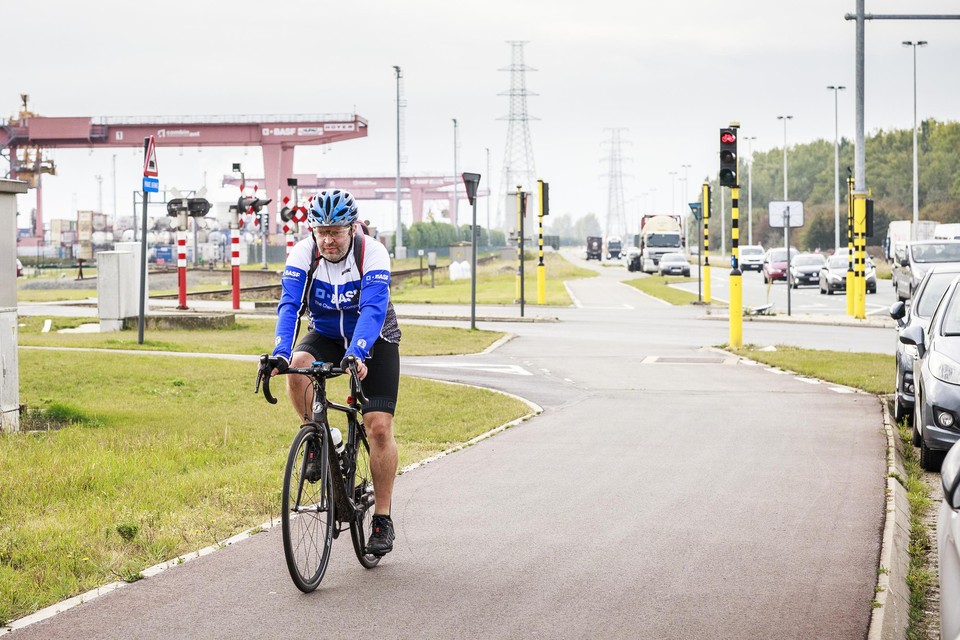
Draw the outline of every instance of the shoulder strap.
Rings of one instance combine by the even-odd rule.
[[[353,244],[354,259],[358,270],[358,274],[361,279],[361,286],[362,288],[363,266],[363,261],[365,253],[365,243],[362,231],[358,228],[355,234]]]

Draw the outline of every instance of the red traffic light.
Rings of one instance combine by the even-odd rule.
[[[729,130],[722,130],[720,140],[722,144],[734,144],[737,140],[736,135],[733,131]]]

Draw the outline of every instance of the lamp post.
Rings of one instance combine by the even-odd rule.
[[[752,153],[752,141],[758,138],[755,136],[754,136],[744,138],[748,141],[748,161],[747,165],[748,171],[748,244],[753,245],[752,236],[752,166],[753,162]]]
[[[403,245],[403,238],[401,218],[401,140],[400,111],[401,107],[400,94],[400,80],[402,76],[401,67],[394,65],[393,68],[395,72],[396,82],[396,196],[396,225],[395,248],[395,257],[400,259]]]
[[[458,194],[458,189],[457,178],[459,175],[458,170],[457,145],[458,123],[456,118],[452,118],[453,128],[453,143],[454,174],[453,194],[452,209],[450,214],[451,222],[459,239],[459,230],[457,226]]]
[[[671,203],[670,214],[672,215],[676,213],[676,193],[675,195],[676,187],[676,180],[678,173],[677,171],[671,171],[667,174],[671,176]]]
[[[929,42],[921,40],[915,41],[903,41],[902,45],[912,47],[913,53],[913,221],[911,238],[915,239],[918,220],[919,216],[918,191],[918,172],[917,123],[916,58],[916,48],[926,46]]]
[[[840,229],[839,206],[840,199],[839,192],[839,149],[838,126],[838,91],[847,89],[845,86],[835,85],[825,87],[834,92],[835,102],[835,179],[835,251],[839,250],[840,244]]]
[[[784,138],[783,151],[783,198],[785,202],[788,198],[788,176],[787,153],[787,140],[786,136],[787,128],[787,121],[794,117],[791,115],[781,115],[776,118],[783,121]]]

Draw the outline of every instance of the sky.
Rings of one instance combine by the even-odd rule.
[[[14,117],[21,93],[30,94],[30,110],[45,116],[177,116],[356,113],[370,123],[367,138],[296,150],[294,172],[336,176],[394,175],[396,171],[396,64],[403,69],[405,175],[452,175],[454,168],[454,117],[458,123],[457,168],[482,174],[481,183],[498,191],[507,138],[509,73],[511,41],[525,41],[527,105],[536,176],[550,183],[551,214],[594,215],[604,224],[608,214],[607,142],[611,129],[622,129],[622,168],[626,223],[637,226],[640,213],[687,212],[685,203],[697,199],[701,182],[718,171],[718,129],[732,121],[740,122],[741,152],[766,150],[834,137],[835,121],[841,137],[854,138],[855,25],[843,17],[857,8],[854,0],[628,2],[624,0],[488,0],[482,4],[425,0],[346,2],[162,2],[36,0],[19,6],[4,39],[7,60],[0,82],[0,117]],[[917,119],[960,120],[960,21],[874,20],[866,24],[865,131],[908,129],[913,125],[913,53],[903,40],[928,40],[930,45],[917,51]],[[129,215],[142,175],[142,150],[53,150],[58,175],[44,177],[44,218],[74,218],[79,208]],[[161,188],[195,189],[207,185],[212,200],[236,199],[237,190],[218,187],[234,162],[241,162],[249,175],[259,175],[260,149],[252,148],[158,148]],[[867,0],[867,14],[957,14],[960,4],[950,0]],[[364,202],[361,214],[386,231],[395,227],[394,203]],[[22,227],[35,203],[34,191],[17,199]],[[844,85],[836,111],[830,85]],[[479,200],[478,218],[485,225],[487,202]],[[462,199],[459,218],[469,218],[470,208]],[[496,227],[498,206],[493,200],[489,212]],[[786,128],[777,115],[791,115]],[[9,167],[0,159],[0,176]]]

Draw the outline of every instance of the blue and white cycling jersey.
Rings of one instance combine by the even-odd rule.
[[[364,243],[363,250],[362,280],[357,267],[353,243],[341,261],[335,263],[319,258],[309,290],[305,290],[309,271],[317,246],[311,235],[296,244],[289,254],[281,280],[282,291],[278,309],[274,355],[290,358],[299,331],[300,319],[305,310],[309,311],[310,329],[332,339],[343,339],[347,354],[365,360],[379,336],[392,343],[400,343],[400,332],[390,298],[390,259],[386,248],[380,243],[366,235],[354,235],[354,243],[361,237]]]

